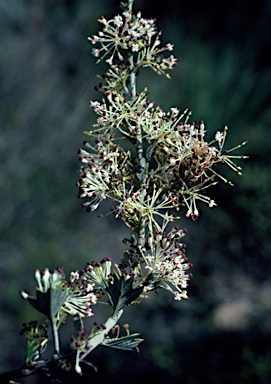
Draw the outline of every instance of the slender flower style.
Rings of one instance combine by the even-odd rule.
[[[232,155],[233,151],[239,149],[245,142],[229,150],[225,149],[227,129],[217,130],[212,141],[207,141],[204,121],[190,122],[192,112],[175,106],[165,111],[151,100],[146,86],[143,90],[137,90],[137,78],[143,68],[148,67],[169,78],[168,71],[173,69],[178,60],[171,54],[175,45],[170,43],[161,46],[161,33],[157,28],[155,19],[142,18],[141,12],[132,13],[133,0],[129,0],[127,4],[122,4],[123,12],[109,19],[102,16],[99,21],[103,28],[89,39],[94,46],[92,53],[99,61],[106,60],[108,71],[100,77],[101,83],[95,88],[103,93],[102,101],[90,100],[90,106],[96,115],[92,130],[85,132],[89,140],[83,143],[84,147],[79,149],[78,156],[81,163],[80,175],[77,184],[79,190],[78,197],[83,200],[82,205],[90,212],[97,210],[106,199],[111,201],[111,213],[131,230],[131,237],[123,240],[125,247],[120,263],[114,262],[114,250],[100,262],[92,261],[81,271],[71,272],[68,282],[61,267],[51,273],[47,267],[42,274],[37,269],[35,276],[37,281],[36,298],[23,291],[21,296],[50,320],[54,345],[53,363],[65,369],[73,364],[76,373],[83,375],[83,364],[92,365],[84,359],[99,345],[128,350],[138,350],[138,346],[142,341],[138,333],[114,336],[114,330],[119,329],[117,324],[124,311],[132,304],[136,304],[150,292],[164,289],[170,292],[175,300],[188,299],[191,264],[185,255],[185,244],[181,242],[187,231],[172,224],[183,215],[196,220],[199,215],[199,203],[203,202],[211,208],[217,205],[207,193],[209,188],[217,184],[219,180],[233,186],[216,168],[217,164],[225,165],[241,176],[241,169],[234,161],[247,156]],[[35,322],[22,332],[28,339],[26,365],[29,372],[37,369],[37,364],[43,370],[48,370],[49,362],[40,359],[49,338],[43,327],[39,328]],[[62,356],[58,333],[67,316],[73,317],[75,332],[70,342],[71,354]],[[97,311],[101,302],[111,307],[111,314],[103,324],[93,326],[92,331],[84,327],[84,318],[93,316],[92,307]]]

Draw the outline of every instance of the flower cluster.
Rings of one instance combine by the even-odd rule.
[[[113,60],[117,59],[121,62],[125,61],[129,55],[133,54],[136,71],[143,67],[150,67],[160,74],[164,74],[168,77],[170,76],[164,72],[173,68],[177,61],[173,55],[167,58],[162,55],[162,51],[173,51],[173,45],[169,43],[163,47],[159,47],[161,43],[160,38],[161,32],[158,32],[154,19],[147,19],[142,17],[140,12],[133,16],[131,10],[127,9],[120,15],[115,16],[113,19],[109,20],[102,16],[98,21],[103,25],[103,29],[88,39],[94,44],[100,44],[100,48],[94,48],[92,52],[94,56],[99,58],[98,62],[108,56],[106,62],[113,67]]]
[[[189,122],[191,111],[186,110],[182,113],[178,107],[172,107],[168,112],[151,102],[146,88],[140,92],[136,92],[136,77],[142,68],[148,66],[160,74],[172,69],[176,63],[174,56],[166,58],[161,53],[165,51],[172,51],[173,45],[169,43],[160,49],[160,34],[157,30],[154,19],[143,19],[140,13],[132,14],[130,3],[122,14],[108,20],[103,17],[99,20],[104,29],[88,39],[94,44],[100,44],[99,48],[93,48],[93,54],[100,60],[105,59],[109,67],[107,73],[101,77],[104,82],[95,88],[104,91],[103,101],[91,100],[90,105],[97,117],[92,131],[86,132],[90,138],[90,142],[84,142],[86,149],[79,149],[79,158],[82,163],[80,179],[77,184],[79,188],[79,198],[85,199],[83,205],[90,211],[96,210],[102,201],[108,198],[115,203],[112,209],[116,217],[122,220],[132,231],[131,240],[124,239],[131,244],[128,250],[123,251],[123,259],[119,265],[115,264],[113,272],[110,258],[90,263],[80,274],[81,281],[88,281],[100,295],[106,295],[113,308],[119,309],[135,300],[141,293],[162,288],[171,292],[175,300],[188,299],[187,289],[191,275],[187,271],[193,266],[188,261],[185,254],[185,246],[181,241],[186,232],[175,227],[168,231],[167,226],[176,219],[175,213],[185,206],[185,215],[195,220],[198,216],[198,201],[206,202],[210,208],[216,205],[213,199],[206,194],[206,189],[215,184],[219,179],[231,184],[224,176],[217,172],[216,165],[220,163],[228,166],[240,175],[242,169],[234,163],[232,159],[243,157],[230,154],[245,143],[226,151],[224,147],[227,134],[227,126],[223,132],[217,131],[209,143],[205,137],[206,132],[204,121],[197,123]],[[117,144],[122,138],[124,145]],[[131,147],[125,150],[128,142]]]
[[[79,192],[79,198],[86,198],[89,200],[83,204],[89,212],[96,210],[101,202],[108,197],[113,199],[117,199],[119,195],[119,190],[125,181],[129,180],[129,160],[130,152],[125,152],[120,146],[116,145],[108,135],[101,136],[101,135],[98,131],[95,139],[96,144],[95,147],[86,142],[85,145],[95,153],[91,153],[83,149],[79,149],[79,156],[80,160],[84,165],[81,169],[81,177],[77,184],[80,187]]]
[[[39,359],[41,355],[45,350],[47,346],[49,334],[48,336],[48,328],[46,324],[42,324],[38,325],[38,321],[35,320],[28,323],[29,324],[23,323],[22,328],[19,335],[26,336],[27,340],[28,349],[26,357],[26,364],[32,364]]]
[[[100,262],[95,262],[95,261],[88,263],[85,269],[81,271],[80,276],[81,276],[83,281],[87,281],[92,283],[95,287],[100,287],[98,288],[104,289],[107,287],[108,283],[112,276],[111,267],[112,267],[112,263],[110,258],[105,258]]]
[[[20,332],[20,335],[24,335],[25,336],[29,339],[31,340],[34,339],[47,339],[48,337],[48,328],[46,324],[42,324],[38,325],[38,321],[34,320],[35,321],[30,321],[29,324],[24,323],[22,324],[22,328]]]
[[[186,233],[185,229],[179,230],[176,226],[168,233],[157,231],[154,236],[150,232],[146,246],[140,249],[142,257],[144,261],[145,268],[148,274],[148,284],[145,290],[151,290],[159,288],[163,288],[172,292],[175,300],[187,299],[188,297],[187,293],[188,281],[190,280],[191,274],[187,274],[186,271],[192,267],[185,255],[185,245],[180,241]]]
[[[133,193],[127,193],[123,195],[120,203],[116,209],[116,217],[122,219],[130,228],[139,228],[141,221],[144,220],[148,226],[150,233],[152,231],[153,224],[157,222],[156,217],[162,218],[168,222],[173,221],[173,214],[169,214],[167,210],[174,208],[174,203],[169,193],[167,196],[161,188],[157,189],[155,184],[150,188],[146,187],[141,190],[139,190]],[[145,193],[149,190],[148,194]]]
[[[231,184],[213,168],[219,163],[224,163],[239,174],[241,170],[232,160],[231,150],[225,152],[224,147],[227,128],[222,132],[218,131],[215,135],[215,139],[208,143],[205,139],[205,127],[202,120],[197,124],[188,122],[191,113],[187,109],[182,113],[177,107],[173,107],[167,112],[148,100],[147,87],[141,93],[135,93],[135,76],[141,68],[148,65],[158,72],[171,68],[177,61],[172,57],[166,59],[159,54],[164,50],[172,51],[173,44],[168,44],[163,48],[159,48],[161,33],[157,31],[154,19],[143,19],[140,12],[133,16],[130,6],[124,6],[125,12],[109,20],[102,16],[99,21],[103,26],[103,30],[90,38],[93,44],[99,43],[102,48],[93,50],[94,55],[101,59],[105,58],[110,67],[106,75],[102,76],[106,84],[98,86],[105,90],[102,102],[92,100],[90,104],[97,117],[94,131],[87,132],[89,136],[94,139],[95,144],[85,143],[90,151],[79,149],[79,158],[84,165],[81,169],[81,176],[79,182],[79,197],[87,200],[83,204],[89,212],[97,209],[100,203],[108,197],[117,203],[115,210],[116,217],[121,219],[134,231],[147,225],[151,233],[153,225],[158,225],[154,215],[171,221],[173,208],[178,210],[185,205],[187,217],[197,218],[199,213],[197,205],[198,201],[203,201],[211,208],[217,204],[206,194],[206,189],[217,183],[216,178]],[[133,157],[134,149],[125,151],[115,143],[121,136],[126,137],[132,144],[137,152],[137,156]]]
[[[114,91],[106,92],[103,102],[91,102],[92,107],[98,116],[96,124],[100,128],[93,132],[89,132],[90,137],[96,135],[96,146],[85,143],[95,154],[90,154],[80,148],[79,152],[80,160],[87,165],[82,168],[81,178],[78,183],[80,187],[79,198],[89,198],[83,205],[87,207],[89,211],[97,208],[102,200],[108,197],[119,202],[116,217],[122,218],[128,225],[138,227],[138,211],[144,218],[148,212],[148,220],[153,221],[152,214],[153,210],[176,208],[178,211],[181,206],[187,206],[186,217],[198,218],[198,212],[197,201],[204,201],[210,208],[216,205],[214,201],[206,195],[206,189],[217,183],[216,179],[220,179],[227,183],[232,184],[215,170],[217,163],[224,163],[241,175],[241,168],[236,165],[232,159],[241,157],[231,155],[232,150],[224,151],[224,145],[227,133],[227,126],[223,132],[218,131],[211,142],[205,141],[205,124],[201,120],[198,125],[188,121],[191,113],[187,110],[182,113],[177,107],[171,108],[169,112],[165,112],[159,107],[154,108],[154,104],[148,101],[147,89],[138,94],[136,100],[127,100],[121,95]],[[136,159],[130,157],[130,151],[125,153],[112,139],[117,131],[132,140],[136,140],[140,129],[143,140],[148,143],[145,154],[148,164],[148,176],[143,187],[138,188],[138,179],[133,175],[136,168]],[[155,196],[146,202],[145,196]],[[159,190],[159,198],[156,197]],[[150,201],[152,205],[150,210]]]
[[[96,304],[99,299],[99,295],[94,290],[94,285],[89,281],[80,279],[78,272],[72,272],[70,276],[70,280],[66,282],[64,273],[62,269],[55,270],[52,274],[47,267],[41,275],[40,270],[36,270],[35,275],[38,284],[37,291],[43,294],[50,294],[50,300],[54,300],[54,295],[49,291],[56,292],[56,296],[57,304],[50,304],[52,305],[59,306],[59,308],[54,315],[59,319],[62,319],[65,314],[69,314],[72,316],[88,317],[93,315],[92,310],[92,306]],[[23,298],[30,300],[30,302],[42,312],[47,313],[48,309],[44,299],[41,299],[41,295],[37,295],[37,299],[32,298],[29,294],[22,290],[21,294]],[[53,314],[49,313],[47,314],[51,316]]]
[[[138,286],[142,286],[144,292],[155,290],[162,288],[172,292],[175,300],[188,299],[187,289],[191,275],[186,273],[192,266],[185,255],[185,245],[180,241],[186,235],[186,229],[179,229],[176,225],[166,234],[167,221],[165,219],[161,226],[156,225],[156,230],[149,232],[144,245],[138,246],[136,241],[133,236],[129,239],[124,239],[124,243],[130,247],[123,252],[123,258],[118,267],[123,273],[133,275]]]
[[[95,101],[91,101],[90,105],[94,111],[99,117],[98,117],[94,126],[99,126],[98,130],[107,134],[112,134],[117,130],[130,138],[135,139],[137,134],[138,128],[145,119],[148,109],[154,105],[148,101],[147,89],[146,88],[139,94],[138,94],[135,100],[128,100],[123,96],[115,91],[109,91],[105,93],[102,103]]]
[[[194,123],[188,123],[188,118],[190,114],[186,111],[181,114],[177,108],[171,108],[170,112],[166,114],[159,109],[159,115],[155,113],[154,119],[149,118],[150,124],[142,124],[142,129],[149,134],[151,144],[148,149],[147,155],[148,159],[156,158],[156,168],[151,169],[153,182],[160,186],[162,185],[170,187],[171,192],[176,198],[174,204],[177,209],[181,206],[187,206],[186,216],[194,218],[198,217],[197,200],[202,201],[208,204],[209,208],[215,206],[215,202],[205,194],[207,188],[218,183],[216,179],[220,179],[232,185],[229,181],[215,170],[216,165],[220,163],[224,163],[241,176],[241,168],[234,163],[232,158],[239,158],[242,156],[232,156],[231,153],[235,148],[224,152],[224,147],[227,131],[227,126],[222,133],[218,131],[215,135],[215,138],[210,142],[205,141],[205,126],[203,121],[200,121],[198,125]],[[187,115],[185,120],[183,122],[184,115]]]
[[[92,306],[96,304],[100,297],[96,290],[94,292],[94,286],[91,282],[83,280],[79,280],[79,274],[76,274],[76,280],[69,282],[67,286],[69,289],[69,295],[63,306],[63,310],[72,316],[89,317],[94,315],[92,311]]]
[[[178,107],[173,107],[167,112],[150,100],[146,88],[136,93],[136,76],[143,67],[149,66],[160,74],[176,65],[176,59],[172,56],[166,59],[161,53],[165,51],[172,51],[174,45],[168,44],[161,48],[160,34],[157,30],[154,19],[143,19],[140,12],[133,16],[130,2],[122,14],[108,20],[102,16],[99,21],[104,29],[88,39],[94,44],[100,44],[100,48],[93,49],[94,56],[99,57],[98,62],[103,59],[109,64],[109,71],[101,77],[104,82],[96,88],[104,90],[104,96],[101,102],[93,100],[89,103],[97,117],[94,130],[87,133],[93,141],[85,144],[89,150],[79,149],[79,158],[83,164],[79,183],[79,197],[87,200],[83,204],[89,212],[95,210],[104,199],[109,198],[115,202],[113,210],[116,218],[120,218],[137,236],[137,241],[130,243],[130,251],[124,251],[124,257],[117,269],[122,274],[132,275],[139,286],[145,281],[149,289],[164,288],[173,292],[175,299],[187,298],[186,288],[190,277],[185,271],[191,267],[184,254],[184,247],[179,241],[185,233],[174,228],[166,234],[165,227],[176,219],[175,212],[185,207],[185,216],[195,219],[199,216],[198,202],[202,201],[212,207],[216,205],[213,199],[206,194],[206,189],[216,184],[219,179],[231,184],[225,177],[218,173],[215,167],[220,163],[225,164],[240,175],[242,170],[232,160],[243,156],[233,156],[231,152],[245,143],[225,152],[224,146],[227,133],[227,126],[223,132],[218,131],[209,143],[205,138],[205,125],[202,120],[197,124],[189,121],[192,111],[186,110],[182,113]],[[83,274],[95,284],[105,288],[108,280],[112,282],[110,271],[111,264],[108,260],[97,264],[91,264]],[[122,138],[133,147],[126,151],[115,143]],[[147,275],[142,272],[143,263],[146,267]],[[146,243],[146,232],[150,237]]]

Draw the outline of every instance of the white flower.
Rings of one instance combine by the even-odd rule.
[[[99,57],[100,55],[100,50],[98,49],[93,48],[92,51],[92,55],[93,53],[94,57]]]
[[[100,103],[97,101],[92,101],[91,99],[90,104],[90,106],[94,109],[96,109],[100,107]]]
[[[183,291],[175,291],[174,294],[173,298],[178,301],[182,300],[183,299],[187,299],[189,298],[187,294],[187,291],[185,290],[181,290]]]
[[[100,34],[99,33],[99,36],[93,35],[92,38],[92,44],[95,44],[99,41],[100,37],[99,38]]]
[[[170,43],[168,43],[167,45],[166,43],[165,49],[169,51],[172,51],[174,47],[174,45]]]
[[[224,133],[222,131],[222,133],[219,131],[217,131],[215,135],[215,140],[220,143],[221,143],[224,137]]]
[[[135,44],[132,44],[132,51],[135,52],[139,51],[139,46],[136,42]]]
[[[169,58],[165,58],[163,59],[163,63],[165,67],[165,69],[168,68],[168,69],[172,69],[175,64],[177,63],[177,60],[172,54]]]
[[[177,107],[173,107],[171,108],[172,116],[173,117],[177,117],[179,113],[179,109]]]
[[[117,16],[115,16],[114,19],[114,23],[118,28],[123,26],[123,20],[121,16],[119,15]]]

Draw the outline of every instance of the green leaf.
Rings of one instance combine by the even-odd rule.
[[[69,291],[67,288],[63,290],[60,285],[54,289],[50,289],[50,312],[51,318],[57,317],[56,316],[61,307],[63,306],[69,295]]]
[[[26,363],[28,363],[39,359],[40,355],[39,348],[39,344],[34,340],[30,340],[32,341],[28,341],[27,346],[27,348]]]
[[[145,339],[138,338],[137,336],[141,335],[138,333],[134,333],[136,334],[133,334],[118,338],[114,339],[105,339],[102,345],[107,346],[113,348],[119,349],[139,352],[139,350],[138,345]]]
[[[51,287],[46,293],[37,291],[36,298],[30,297],[27,299],[32,306],[37,310],[45,315],[51,319],[55,317],[60,309],[67,299],[69,295],[69,289],[62,290],[60,285],[53,289]]]
[[[134,278],[135,277],[131,277],[125,280],[123,276],[119,277],[115,274],[113,284],[108,284],[106,289],[108,293],[111,304],[113,308],[119,310],[130,304],[139,297],[143,290],[143,287],[133,288]]]
[[[43,353],[47,346],[48,340],[49,339],[37,340],[30,340],[27,342],[27,346],[26,363],[29,363],[34,361],[39,360],[41,354]]]
[[[120,3],[120,7],[123,11],[127,11],[129,8],[127,3],[122,2]]]
[[[32,306],[37,310],[45,315],[45,316],[50,317],[50,290],[49,290],[45,293],[39,291],[38,290],[36,294],[36,298],[30,297],[27,299]]]

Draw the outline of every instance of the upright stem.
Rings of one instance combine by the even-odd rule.
[[[141,191],[141,199],[143,203],[145,197],[146,191],[142,188],[145,184],[146,174],[146,160],[143,153],[142,132],[141,127],[139,124],[137,127],[136,146],[138,162],[139,172],[138,171]],[[134,62],[134,58],[133,54],[130,54],[128,59],[130,67],[130,87],[132,101],[136,99],[136,78]],[[145,244],[145,221],[142,217],[140,221],[140,226],[138,234],[138,246],[141,247]],[[128,6],[132,16],[132,8],[134,0],[128,0]]]
[[[131,71],[130,75],[130,79],[131,95],[133,101],[136,97],[136,77],[134,69],[134,59],[133,54],[130,54],[128,60],[129,60],[130,70]],[[131,17],[132,15],[132,8],[134,0],[129,0],[128,3],[129,10],[131,13]]]
[[[141,184],[143,184],[145,180],[145,167],[146,161],[143,153],[142,134],[141,126],[139,124],[137,127],[136,140],[136,144],[137,154],[139,166],[139,176]],[[130,71],[131,69],[130,80],[131,96],[132,100],[136,100],[136,76],[134,70],[134,58],[132,54],[129,57]]]

